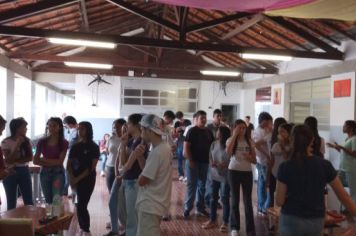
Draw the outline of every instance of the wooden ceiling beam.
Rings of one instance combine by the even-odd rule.
[[[226,40],[233,37],[242,32],[253,26],[264,19],[264,16],[261,14],[255,14],[257,15],[253,15],[250,19],[246,21],[242,24],[238,26],[234,29],[230,31],[228,33],[221,37],[222,40]]]
[[[269,17],[270,20],[274,22],[288,30],[289,30],[303,38],[309,42],[322,49],[326,52],[330,52],[336,55],[342,55],[343,53],[321,40],[313,36],[307,32],[297,27],[297,26],[281,17]]]
[[[166,27],[175,31],[179,32],[179,26],[151,13],[146,11],[131,4],[125,1],[121,0],[105,0],[121,8],[134,14],[144,18],[152,22],[162,26]]]
[[[236,53],[255,53],[266,54],[289,55],[294,57],[326,59],[339,60],[343,60],[343,53],[339,51],[325,52],[316,52],[312,51],[308,52],[304,51],[299,51],[287,49],[260,48],[242,47],[234,45],[222,45],[210,43],[180,42],[181,41],[154,39],[139,37],[129,37],[106,34],[98,34],[83,32],[74,32],[43,29],[38,29],[18,27],[0,26],[0,35],[6,35],[22,37],[44,38],[53,37],[57,37],[75,39],[86,39],[102,41],[109,41],[118,44],[136,46],[177,49],[186,50],[190,49],[191,50]]]
[[[178,73],[173,72],[161,71],[150,70],[150,72],[146,73],[140,70],[134,70],[134,76],[136,77],[145,78],[168,79],[190,80],[199,81],[203,80],[208,81],[221,81],[238,82],[242,82],[242,78],[240,76],[236,77],[210,76],[206,76],[202,75],[198,72],[191,72],[187,71]],[[35,72],[47,72],[60,73],[83,74],[91,74],[102,73],[107,75],[128,76],[128,71],[130,68],[114,68],[110,70],[87,69],[79,68],[60,67],[48,65],[44,67],[39,67],[32,70]]]
[[[252,15],[248,13],[238,13],[236,14],[225,16],[221,18],[216,19],[204,22],[187,27],[187,33],[188,33],[205,30],[216,26],[227,22],[240,19]]]
[[[179,64],[175,64],[174,67],[162,64],[158,65],[154,63],[145,63],[139,62],[135,60],[128,60],[116,55],[116,59],[115,57],[109,55],[103,56],[98,55],[94,57],[90,56],[61,56],[34,54],[23,54],[20,53],[8,55],[13,59],[17,59],[33,61],[63,62],[70,61],[90,63],[96,63],[111,64],[117,67],[131,68],[148,69],[163,70],[180,72],[181,71],[190,71],[211,70],[235,70],[239,71],[243,73],[255,73],[274,74],[278,72],[278,70],[269,68],[270,69],[241,68],[243,67],[227,68],[215,67],[203,65]]]
[[[81,14],[83,22],[83,25],[84,31],[89,32],[89,24],[87,10],[86,4],[85,0],[80,0],[80,4]]]
[[[350,39],[354,41],[356,41],[356,36],[354,36],[354,35],[347,32],[337,27],[330,22],[328,22],[325,20],[321,21],[318,22],[321,23],[325,25],[333,30]]]
[[[189,8],[184,7],[180,7],[179,16],[179,33],[180,41],[185,41],[186,39],[186,33],[187,17],[189,12]]]
[[[0,23],[3,24],[8,23],[12,21],[31,16],[39,14],[56,9],[64,7],[65,6],[79,1],[77,0],[47,0],[43,1],[40,1],[34,4],[29,4],[24,6],[9,10],[5,12],[1,12],[0,17]]]

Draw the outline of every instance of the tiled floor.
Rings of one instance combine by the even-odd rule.
[[[183,207],[182,207],[186,189],[186,185],[178,180],[173,174],[173,186],[171,206],[170,210],[172,217],[171,221],[161,223],[162,235],[165,236],[202,236],[204,235],[209,236],[230,235],[226,233],[224,234],[217,229],[212,229],[206,230],[201,227],[202,223],[208,219],[204,217],[199,217],[194,215],[194,208],[191,214],[190,220],[187,221],[183,219]],[[107,232],[105,228],[106,222],[109,222],[108,197],[108,191],[106,187],[105,179],[98,174],[97,177],[95,189],[89,204],[89,210],[91,217],[91,231],[93,236],[100,236]],[[257,236],[261,236],[272,235],[268,233],[268,220],[266,217],[262,217],[255,215],[255,222]],[[2,184],[0,186],[0,195],[2,200],[1,211],[6,211],[6,199]],[[241,231],[240,235],[244,236],[244,209],[241,201],[240,207],[241,211]],[[334,235],[341,235],[348,229],[342,228],[335,229]],[[256,192],[254,184],[253,194],[254,212],[256,212]],[[222,214],[221,210],[218,210],[218,219],[220,224]],[[18,205],[22,205],[22,200],[19,200]]]

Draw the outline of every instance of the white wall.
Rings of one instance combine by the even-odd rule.
[[[97,106],[92,106],[96,101],[96,92],[97,84],[95,83],[90,86],[87,85],[94,79],[91,75],[86,75],[80,74],[76,75],[75,84],[75,109],[74,115],[80,119],[87,118],[116,118],[120,117],[120,97],[121,93],[120,78],[116,76],[105,76],[104,79],[113,85],[109,85],[102,83],[100,84],[98,90],[98,102]]]
[[[226,96],[221,88],[221,84],[217,82],[213,81],[201,81],[200,84],[199,102],[198,109],[206,111],[208,120],[211,120],[213,116],[213,111],[217,108],[221,109],[221,105],[235,105],[235,104],[240,106],[240,114],[237,114],[237,117],[240,118],[242,114],[241,110],[241,106],[243,94],[243,90],[241,88],[241,83],[231,82],[227,83],[226,88]]]
[[[254,89],[244,89],[246,90],[242,90],[242,98],[241,113],[241,117],[249,116],[251,117],[251,121],[252,123],[256,123],[255,120],[255,108],[256,94],[256,90]]]

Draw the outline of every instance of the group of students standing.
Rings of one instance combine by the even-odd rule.
[[[276,204],[281,207],[280,230],[281,235],[321,235],[324,223],[326,183],[330,185],[342,203],[352,215],[356,215],[356,188],[354,175],[356,163],[356,122],[351,120],[345,122],[343,132],[348,135],[345,144],[327,143],[327,147],[334,148],[342,154],[339,173],[323,156],[325,152],[325,140],[319,136],[316,117],[307,117],[304,124],[296,125],[289,123],[283,118],[276,118],[273,123],[273,117],[266,112],[259,113],[257,129],[253,130],[253,126],[246,121],[239,119],[235,121],[232,128],[221,122],[222,110],[216,109],[213,114],[213,122],[207,125],[206,111],[199,110],[194,115],[192,124],[184,118],[182,112],[165,111],[163,118],[150,114],[146,115],[134,114],[129,116],[127,122],[123,119],[118,119],[113,122],[113,134],[107,141],[105,146],[108,156],[105,166],[105,174],[109,191],[110,229],[106,236],[116,236],[125,231],[126,236],[147,235],[155,236],[160,234],[160,221],[169,215],[172,181],[171,168],[173,155],[177,155],[179,180],[186,180],[187,188],[184,204],[184,218],[188,220],[196,198],[196,209],[199,214],[210,218],[201,226],[206,229],[217,227],[217,208],[220,197],[223,210],[223,222],[219,229],[223,232],[228,232],[230,226],[232,236],[239,235],[240,227],[240,186],[242,190],[246,222],[246,235],[256,235],[252,202],[253,170],[252,164],[256,164],[258,175],[257,187],[258,211],[259,215],[265,215],[268,208]],[[26,137],[27,123],[23,118],[12,119],[9,125],[11,135],[2,141],[0,152],[0,176],[5,188],[8,209],[15,208],[19,189],[26,205],[33,205],[31,178],[28,163],[33,160],[34,164],[41,166],[40,179],[43,192],[47,203],[52,203],[55,196],[67,194],[67,181],[78,198],[77,209],[78,222],[81,230],[77,235],[90,235],[90,219],[87,207],[95,185],[96,175],[96,167],[100,154],[99,146],[93,141],[93,126],[88,122],[84,121],[77,124],[74,117],[69,116],[62,119],[54,117],[48,120],[44,137],[37,142],[35,154],[33,155],[31,141]],[[0,115],[0,136],[5,127],[6,122]],[[346,183],[349,187],[352,198],[343,190]],[[206,204],[210,209],[210,214],[206,209]],[[66,156],[68,160],[64,168]]]
[[[329,183],[343,205],[355,216],[356,212],[355,178],[352,179],[356,162],[356,121],[346,121],[342,131],[348,135],[345,145],[340,145],[336,143],[326,143],[320,136],[317,129],[318,125],[316,117],[306,117],[304,124],[296,125],[287,122],[284,118],[280,117],[274,120],[268,112],[262,112],[258,118],[258,127],[252,132],[253,127],[249,122],[249,116],[245,121],[240,119],[235,121],[233,127],[229,127],[221,121],[221,110],[216,109],[213,114],[213,122],[207,125],[206,112],[198,111],[194,115],[192,128],[187,126],[184,139],[183,156],[187,159],[186,166],[187,188],[184,206],[184,218],[188,220],[196,197],[196,213],[211,218],[201,226],[208,229],[217,227],[216,213],[219,197],[223,206],[223,222],[219,230],[227,233],[229,224],[232,236],[240,235],[240,216],[239,207],[241,186],[245,211],[246,235],[256,235],[252,201],[253,173],[252,164],[256,164],[258,172],[257,188],[258,214],[265,216],[268,208],[277,205],[282,207],[282,214],[280,222],[280,235],[322,235],[325,212],[325,203],[326,185]],[[326,145],[341,152],[340,172],[336,171],[329,161],[324,159]],[[343,182],[349,187],[352,198],[346,193],[339,179],[338,174],[342,177]],[[206,209],[206,204],[210,209],[210,214]]]

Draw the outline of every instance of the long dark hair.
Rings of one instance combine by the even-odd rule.
[[[313,133],[309,127],[305,125],[296,125],[292,130],[291,136],[290,138],[292,149],[291,148],[290,158],[291,160],[295,160],[302,164],[307,156],[307,150],[314,137]]]
[[[46,133],[47,141],[49,136],[48,131],[48,126],[49,122],[53,122],[57,124],[59,128],[58,135],[58,145],[63,143],[64,139],[64,129],[62,119],[58,117],[52,117],[48,119],[46,129]]]
[[[271,148],[278,140],[278,129],[280,126],[281,125],[287,123],[287,122],[284,117],[279,117],[274,120],[272,135],[271,138]]]
[[[90,122],[86,121],[83,121],[78,124],[82,126],[86,129],[86,141],[89,142],[93,142],[93,131],[92,124]]]
[[[220,134],[220,141],[219,139],[221,147],[226,148],[226,143],[227,139],[231,136],[231,132],[229,128],[224,126],[219,126],[218,130]]]
[[[26,120],[24,118],[20,117],[11,120],[9,125],[10,131],[10,138],[15,138],[17,131],[22,127],[20,126],[26,125],[28,124]],[[21,154],[25,156],[32,156],[32,150],[29,148],[30,144],[30,139],[26,137],[23,138],[25,138],[23,143],[21,144],[20,149]]]
[[[234,128],[238,125],[242,124],[245,125],[246,129],[245,134],[244,136],[245,140],[250,148],[251,148],[250,135],[248,131],[247,133],[247,126],[244,120],[240,119],[237,119],[234,124]],[[236,153],[237,148],[238,144],[238,138],[237,136],[236,142],[234,144],[233,149],[233,153]]]
[[[321,150],[321,138],[318,131],[318,122],[316,118],[312,116],[310,116],[305,119],[304,124],[309,127],[312,132],[314,137],[313,146],[313,154],[316,154],[314,155],[322,157],[325,156],[321,153],[320,148]]]

